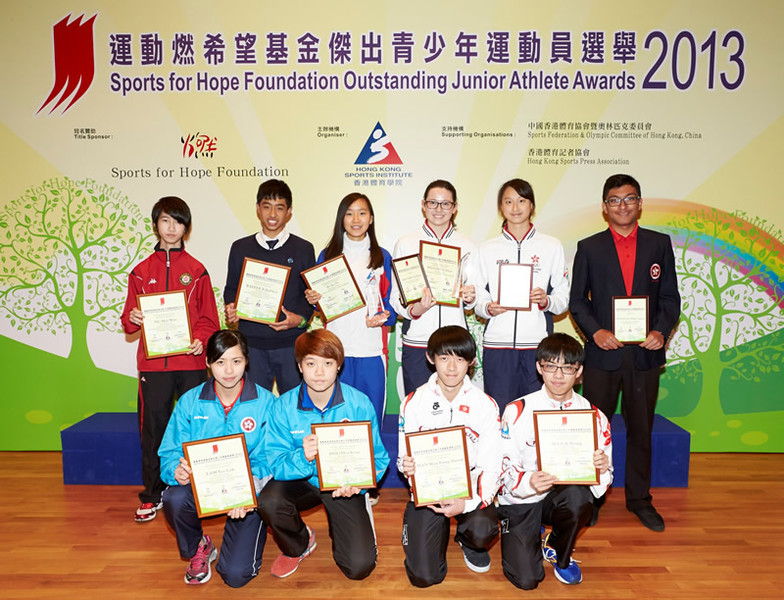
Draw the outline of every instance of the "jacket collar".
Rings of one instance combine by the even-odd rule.
[[[255,400],[259,397],[254,382],[248,380],[247,376],[243,376],[244,381],[242,391],[239,400],[241,402],[245,402]],[[214,401],[218,400],[217,395],[215,392],[215,378],[210,376],[203,386],[199,398],[200,400],[209,401]]]
[[[521,240],[517,240],[513,234],[511,234],[505,225],[502,230],[502,235],[507,239],[519,243],[531,239],[535,234],[536,230],[532,222],[528,230]]]
[[[325,412],[345,402],[345,400],[340,383],[339,376],[335,381],[335,385],[332,397]],[[300,384],[298,391],[297,408],[300,411],[314,411],[313,405],[309,398],[307,404],[305,404],[305,384],[304,382]]]
[[[427,219],[423,223],[422,228],[426,236],[434,239],[440,242],[441,241],[449,238],[453,233],[455,229],[452,223],[449,223],[447,228],[444,233],[440,238],[435,232],[428,224]]]

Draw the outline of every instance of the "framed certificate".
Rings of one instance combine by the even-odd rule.
[[[334,490],[342,486],[354,486],[360,488],[375,488],[377,483],[376,477],[371,425],[370,421],[311,424],[311,431],[318,437],[318,452],[316,456],[320,491]]]
[[[321,294],[321,299],[318,303],[318,308],[326,323],[359,309],[365,307],[365,302],[354,277],[343,254],[334,258],[303,271],[301,274],[308,287]]]
[[[238,318],[263,323],[273,323],[278,321],[285,291],[291,268],[245,257],[235,302]]]
[[[408,306],[422,298],[422,289],[428,286],[419,257],[419,255],[413,255],[402,257],[392,260],[392,268],[397,283],[401,301],[404,306]]]
[[[643,342],[647,336],[649,331],[648,314],[648,296],[613,296],[612,304],[613,333],[617,339],[623,343],[636,344]]]
[[[514,310],[531,311],[531,301],[530,297],[533,283],[533,264],[500,263],[498,281],[498,302],[502,308]]]
[[[595,410],[581,410],[533,411],[536,442],[537,461],[541,470],[558,478],[557,484],[596,485],[599,481],[599,471],[595,467],[593,461],[593,453],[598,448]]]
[[[424,241],[420,241],[420,260],[427,284],[437,304],[449,306],[459,306],[459,294],[462,283],[461,278],[461,248]]]
[[[257,504],[255,489],[244,434],[231,435],[183,443],[183,452],[192,470],[191,482],[199,518],[226,513],[234,508],[241,507],[256,508]]]
[[[464,426],[409,433],[405,434],[407,454],[415,460],[415,474],[411,477],[414,500],[416,507],[437,503],[446,499],[463,499],[472,497],[472,490]]]
[[[187,353],[192,342],[192,336],[186,294],[184,290],[173,291],[154,294],[142,294],[137,296],[137,305],[144,315],[142,323],[142,337],[147,358],[155,358],[183,354]]]

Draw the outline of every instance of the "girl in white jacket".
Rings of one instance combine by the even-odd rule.
[[[501,186],[498,193],[498,209],[504,218],[501,235],[487,241],[480,246],[477,263],[476,314],[488,320],[483,341],[483,367],[485,391],[496,400],[501,410],[508,402],[541,388],[535,366],[535,351],[540,341],[552,331],[552,316],[564,313],[568,307],[569,295],[569,282],[562,243],[555,238],[538,232],[531,221],[535,210],[535,198],[531,184],[521,179],[512,179]],[[530,296],[530,310],[517,310],[504,308],[498,303],[499,283],[499,266],[503,263],[528,264],[532,266],[532,282]]]

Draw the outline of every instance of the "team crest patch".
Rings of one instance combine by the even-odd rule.
[[[659,264],[658,263],[654,263],[650,268],[650,275],[652,279],[653,280],[657,280],[660,278],[661,274],[661,268]]]
[[[179,281],[181,285],[186,286],[190,285],[192,283],[193,279],[192,275],[189,273],[182,273],[179,277]]]
[[[248,417],[242,420],[241,425],[242,430],[249,433],[255,430],[257,425],[255,419]]]

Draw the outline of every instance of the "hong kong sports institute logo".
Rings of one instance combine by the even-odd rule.
[[[400,158],[390,139],[379,122],[377,122],[355,162],[355,165],[400,165],[404,163]]]
[[[48,104],[55,102],[48,113],[50,114],[66,102],[61,114],[67,112],[87,91],[93,82],[94,74],[94,51],[93,28],[97,14],[84,21],[84,14],[69,23],[70,14],[53,26],[54,82],[50,93],[37,112],[41,112]]]

